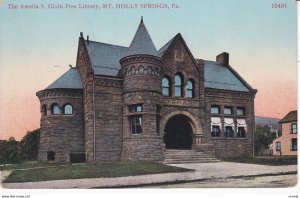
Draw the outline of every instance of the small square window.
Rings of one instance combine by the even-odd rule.
[[[237,107],[237,115],[240,116],[244,116],[245,114],[245,108],[241,107]]]
[[[212,105],[211,108],[211,114],[219,114],[220,112],[220,106],[214,105]]]
[[[232,115],[232,107],[224,107],[224,114],[227,115]]]
[[[133,105],[129,106],[129,109],[130,113],[138,112],[142,112],[142,105],[138,104],[139,105]]]

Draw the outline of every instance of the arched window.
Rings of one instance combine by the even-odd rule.
[[[188,82],[187,80],[186,89],[186,97],[189,98],[193,98],[194,96],[194,84],[193,80],[189,80]]]
[[[57,103],[53,103],[51,106],[51,113],[54,115],[59,115],[60,113],[60,108],[58,104]]]
[[[162,92],[163,96],[170,96],[170,81],[167,77],[163,77],[165,78],[162,78]]]
[[[63,110],[63,114],[66,115],[72,115],[73,113],[73,108],[71,104],[65,104]]]
[[[45,104],[44,104],[41,109],[42,116],[47,116],[47,108]]]
[[[175,96],[177,97],[181,97],[183,96],[182,91],[182,78],[180,74],[176,74],[175,77]]]
[[[143,74],[144,72],[144,68],[141,64],[139,67],[139,74]]]
[[[155,75],[158,76],[159,76],[159,68],[157,68],[159,67],[155,68]]]
[[[152,73],[152,67],[150,66],[148,66],[147,71],[147,72],[150,76]]]
[[[124,72],[124,76],[128,75],[127,74],[127,68],[125,68]]]
[[[131,75],[135,73],[135,68],[133,66],[129,68],[131,69],[128,70],[128,75]]]

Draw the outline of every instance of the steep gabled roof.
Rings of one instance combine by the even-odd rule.
[[[75,68],[71,68],[46,88],[46,90],[49,89],[59,89],[63,88],[68,89],[82,89],[82,84],[78,70]]]
[[[91,62],[93,70],[96,75],[105,75],[116,76],[121,68],[119,61],[127,50],[128,48],[126,47],[108,44],[99,42],[91,41],[86,41],[86,45]]]
[[[161,57],[162,58],[166,52],[170,49],[177,40],[180,39],[186,50],[192,60],[195,64],[196,65],[197,65],[197,61],[194,57],[190,50],[185,41],[180,33],[179,33],[176,35],[162,47],[158,50],[159,57]]]
[[[130,55],[143,54],[155,56],[158,56],[158,54],[153,42],[143,22],[143,19],[141,19],[141,21],[134,37],[128,49],[125,53],[123,57],[130,56]]]
[[[293,110],[295,111],[290,111],[284,118],[279,121],[279,123],[295,122],[297,122],[297,110]]]
[[[238,76],[237,77],[228,66],[223,66],[222,64],[212,61],[210,61],[204,60],[204,80],[205,78],[204,84],[205,88],[211,88],[229,90],[237,91],[250,92],[250,88],[247,87]]]
[[[168,48],[169,50],[170,45],[172,44],[175,39],[177,35],[175,36],[170,40],[163,46],[158,50],[158,54],[161,58],[162,57],[164,53],[165,53]]]

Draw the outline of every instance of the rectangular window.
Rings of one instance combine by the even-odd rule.
[[[292,138],[291,141],[291,151],[297,151],[297,138]]]
[[[220,133],[221,131],[219,126],[215,125],[216,126],[212,126],[211,136],[214,137],[220,137]]]
[[[176,86],[175,84],[175,96],[177,97],[181,97],[182,95],[181,86]]]
[[[142,133],[142,116],[140,115],[133,115],[135,116],[130,116],[131,132],[133,134],[138,134]]]
[[[242,138],[246,137],[246,132],[244,127],[238,127],[238,130],[237,137]]]
[[[131,133],[134,134],[138,134],[142,133],[142,115],[132,115],[128,118],[130,118],[130,125]],[[129,109],[130,113],[135,113],[142,112],[142,105],[138,104],[139,105],[133,105],[129,106]]]
[[[234,137],[234,133],[233,128],[232,126],[226,126],[225,129],[225,137]]]
[[[237,107],[237,115],[240,116],[244,116],[245,114],[245,108],[241,107]]]
[[[130,105],[129,108],[130,113],[138,112],[142,112],[142,105],[138,104],[139,105]]]
[[[211,114],[219,114],[220,112],[220,106],[214,105],[212,105],[211,108]]]
[[[297,132],[297,123],[292,123],[291,126],[291,133],[296,134]]]
[[[232,107],[224,107],[224,114],[227,115],[232,115]]]
[[[275,147],[276,151],[281,151],[281,142],[276,142],[276,146],[275,144],[276,148]]]
[[[162,87],[162,90],[163,96],[170,96],[169,89],[169,87]]]
[[[55,152],[53,151],[47,151],[47,160],[50,161],[55,161]]]

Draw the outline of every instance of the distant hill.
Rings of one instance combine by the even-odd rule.
[[[255,116],[255,124],[261,126],[266,126],[266,125],[270,127],[272,133],[273,132],[277,132],[280,128],[280,127],[279,123],[278,123],[280,119],[274,118],[263,117],[259,116]]]

